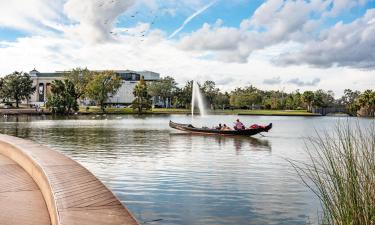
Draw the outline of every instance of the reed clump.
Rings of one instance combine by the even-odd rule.
[[[309,138],[306,144],[307,153],[309,157],[309,162],[305,163],[290,161],[305,184],[319,197],[322,205],[322,212],[320,222],[322,224],[351,225],[375,225],[375,128],[374,123],[365,129],[358,124],[352,125],[347,122],[337,124],[333,132],[329,132],[317,133],[317,137]]]

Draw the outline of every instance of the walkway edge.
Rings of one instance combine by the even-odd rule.
[[[44,198],[48,209],[52,225],[85,224],[95,225],[110,224],[125,224],[137,225],[138,223],[130,213],[112,193],[109,189],[85,168],[75,161],[64,155],[34,142],[19,138],[0,134],[0,153],[13,160],[25,170],[32,178],[39,187]]]

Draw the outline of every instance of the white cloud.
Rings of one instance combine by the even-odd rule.
[[[294,1],[288,0],[270,0],[263,3],[254,13],[251,17],[242,21],[239,28],[205,24],[199,29],[183,37],[178,44],[181,49],[203,54],[213,54],[215,59],[225,62],[235,62],[246,63],[251,55],[259,50],[289,43],[304,45],[308,44],[302,52],[300,48],[294,49],[286,55],[274,57],[285,64],[296,63],[304,63],[322,66],[330,66],[334,65],[345,66],[352,66],[360,68],[375,67],[373,40],[372,16],[371,9],[363,18],[348,24],[339,23],[322,31],[321,26],[327,17],[333,17],[358,5],[358,1],[340,0],[332,0],[324,1],[318,0],[310,1],[298,0]],[[334,55],[339,52],[339,55]]]
[[[306,41],[303,49],[299,52],[291,54],[287,54],[281,55],[277,61],[283,64],[308,64],[320,67],[329,67],[334,65],[341,66],[346,66],[365,69],[375,69],[375,23],[371,23],[375,18],[375,9],[369,9],[363,17],[347,24],[340,22],[333,27],[322,31],[321,36],[316,40]]]
[[[6,1],[2,0],[4,1],[0,1],[0,27],[6,27],[20,30],[32,33],[45,33],[53,27],[49,26],[62,21],[63,21],[64,17],[61,13],[61,9],[63,4],[62,0],[51,1],[47,0],[18,0]]]
[[[372,12],[350,24],[338,24],[332,28],[332,32],[328,29],[316,37],[311,37],[311,32],[315,31],[320,21],[313,21],[304,14],[312,11],[321,13],[328,3],[317,0],[308,2],[302,1],[265,2],[263,8],[259,8],[254,16],[243,22],[240,28],[225,27],[220,19],[214,25],[204,24],[199,30],[187,35],[177,42],[169,40],[164,31],[153,29],[150,23],[139,23],[134,27],[124,28],[115,26],[118,16],[129,10],[135,10],[136,5],[133,1],[105,0],[85,0],[81,1],[75,0],[62,1],[30,0],[30,4],[20,0],[14,0],[21,9],[9,2],[11,13],[0,7],[0,25],[24,30],[34,34],[14,41],[0,41],[0,70],[1,76],[16,70],[28,71],[35,67],[41,71],[65,70],[76,67],[87,67],[91,69],[118,69],[151,70],[175,77],[180,84],[190,79],[213,79],[223,90],[229,90],[236,86],[242,86],[252,84],[263,89],[284,88],[288,91],[293,91],[296,87],[296,82],[284,82],[300,77],[301,90],[314,88],[333,89],[339,96],[346,87],[362,90],[375,87],[375,70],[363,71],[352,67],[371,68],[368,65],[375,61],[373,57],[374,17]],[[318,65],[319,54],[324,56],[330,62],[349,67],[311,68],[303,63]],[[287,67],[270,63],[270,60],[289,52],[284,62],[292,65]],[[189,5],[189,1],[177,1],[170,0],[162,2],[169,7],[175,4]],[[205,5],[200,0],[193,0],[190,7],[198,9]],[[304,56],[311,53],[314,44],[319,45],[310,57]],[[263,18],[262,10],[271,14]],[[63,33],[55,32],[51,35],[51,27]],[[344,57],[345,49],[349,49],[349,56]],[[331,51],[332,55],[325,55],[325,49]],[[12,21],[14,13],[21,15]],[[274,81],[274,85],[267,84],[266,80]],[[290,15],[299,10],[295,18]],[[313,42],[311,38],[321,41],[321,43]],[[152,6],[152,1],[143,0]],[[306,86],[309,82],[317,86]],[[334,56],[335,51],[341,54]],[[309,43],[304,49],[304,43]],[[363,60],[367,56],[369,60]]]
[[[64,11],[68,18],[78,23],[73,25],[72,25],[65,30],[68,34],[73,36],[77,36],[77,35],[85,41],[89,41],[93,43],[104,41],[108,40],[111,36],[110,33],[113,28],[114,23],[118,16],[120,15],[130,8],[135,2],[135,0],[68,0],[64,6]]]

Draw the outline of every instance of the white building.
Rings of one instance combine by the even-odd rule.
[[[147,71],[116,70],[118,71],[114,71],[122,78],[122,85],[114,96],[110,97],[107,103],[110,104],[118,104],[127,105],[131,104],[134,99],[133,91],[135,86],[143,75],[146,82],[156,81],[160,79],[160,74],[155,72]],[[30,75],[34,85],[36,86],[36,92],[32,95],[29,104],[44,105],[47,96],[50,91],[50,86],[53,80],[62,80],[66,72],[60,71],[55,72],[51,73],[42,73],[34,69],[35,70],[30,71]]]

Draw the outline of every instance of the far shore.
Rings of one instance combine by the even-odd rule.
[[[235,110],[228,109],[223,110],[208,110],[207,114],[216,115],[243,115],[266,116],[321,116],[320,114],[316,114],[308,112],[305,110],[251,110],[233,109]],[[108,108],[103,112],[97,107],[91,107],[87,109],[83,107],[77,112],[73,114],[77,115],[81,115],[104,114],[118,114],[116,115],[125,114],[137,114],[137,112],[130,108]],[[12,108],[10,109],[0,109],[0,114],[3,115],[51,115],[52,113],[48,110],[43,108],[37,111],[37,110],[29,108]],[[154,108],[156,109],[149,110],[141,114],[148,115],[175,114],[183,114],[187,115],[192,113],[189,109],[161,108]]]

